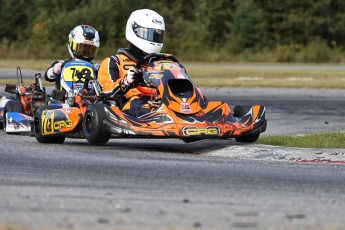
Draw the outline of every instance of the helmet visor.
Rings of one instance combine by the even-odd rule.
[[[79,56],[86,57],[92,57],[96,56],[97,51],[97,47],[93,45],[82,43],[78,43],[72,42],[72,47],[71,47],[75,54]]]
[[[151,28],[147,28],[139,26],[137,23],[133,23],[132,27],[134,32],[136,35],[136,36],[149,41],[157,43],[164,43],[165,31],[163,30]]]

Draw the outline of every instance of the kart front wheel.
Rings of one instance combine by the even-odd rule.
[[[42,114],[44,110],[47,110],[58,109],[62,107],[55,106],[51,106],[47,105],[48,106],[41,106],[36,112],[34,116],[34,132],[36,140],[40,143],[60,144],[63,144],[65,139],[65,135],[42,135]]]
[[[85,112],[83,124],[83,132],[85,136],[89,143],[94,144],[100,144],[107,143],[112,135],[109,132],[105,131],[103,125],[103,119],[104,121],[106,115],[104,109],[105,105],[103,104],[94,104],[89,106]]]
[[[239,105],[236,105],[233,110],[234,111],[233,113],[234,117],[240,117],[246,114],[246,110],[243,106]]]
[[[6,115],[9,112],[14,112],[23,113],[24,109],[22,103],[18,101],[8,101],[5,106],[4,109],[3,113],[3,117],[2,128],[6,131],[7,122]]]

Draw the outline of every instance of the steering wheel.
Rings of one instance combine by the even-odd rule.
[[[151,63],[156,60],[172,60],[174,62],[180,63],[179,62],[172,54],[158,53],[152,53],[145,56],[136,64],[135,68],[139,70],[140,69],[141,69],[142,64],[144,64],[146,62]]]

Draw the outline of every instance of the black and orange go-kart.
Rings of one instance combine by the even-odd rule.
[[[97,103],[89,104],[84,114],[80,116],[81,112],[73,109],[61,110],[51,110],[37,115],[35,121],[36,138],[41,138],[41,142],[46,143],[50,141],[42,141],[42,139],[57,140],[52,137],[62,137],[67,133],[78,131],[82,128],[86,139],[93,144],[107,143],[110,138],[123,137],[168,138],[178,138],[188,142],[204,139],[219,138],[219,139],[234,138],[239,142],[255,142],[261,133],[266,130],[265,107],[257,105],[253,106],[247,111],[241,106],[235,106],[233,112],[227,103],[220,101],[207,101],[200,89],[192,82],[175,57],[169,54],[148,54],[137,66],[138,70],[143,63],[148,63],[141,80],[141,86],[155,88],[157,93],[150,102],[156,109],[138,117],[134,117],[124,112],[117,106],[110,103]]]
[[[33,118],[33,129],[34,133],[32,133],[40,143],[63,143],[66,136],[71,137],[82,137],[82,123],[85,112],[89,104],[95,103],[101,92],[101,89],[97,81],[94,80],[96,76],[92,64],[83,60],[75,59],[65,64],[61,72],[61,88],[58,90],[54,90],[50,96],[48,105],[42,106],[37,110]]]
[[[40,72],[35,74],[35,81],[29,86],[23,86],[23,80],[20,68],[17,66],[17,71],[18,85],[6,84],[5,91],[16,96],[14,97],[3,96],[0,100],[0,128],[4,129],[6,133],[30,133],[31,129],[32,116],[40,106],[46,104],[46,94],[45,89],[42,84]]]

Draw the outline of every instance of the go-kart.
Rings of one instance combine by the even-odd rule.
[[[19,67],[17,67],[17,71],[18,85],[7,84],[4,91],[15,95],[14,97],[3,96],[0,100],[0,128],[2,128],[8,133],[29,133],[31,130],[31,125],[32,117],[38,108],[46,103],[46,94],[45,89],[42,84],[40,72],[35,74],[35,81],[30,86],[26,87],[23,86],[23,81],[21,71]]]
[[[82,60],[76,59],[65,64],[61,72],[61,88],[58,90],[54,90],[50,96],[49,94],[48,104],[39,108],[36,112],[33,119],[33,134],[38,142],[43,143],[63,143],[66,136],[71,137],[83,137],[82,132],[82,124],[83,116],[88,105],[94,103],[96,99],[101,94],[101,89],[97,81],[94,80],[95,76],[95,72],[92,64]]]
[[[141,77],[140,86],[154,88],[157,93],[148,101],[156,106],[154,110],[138,117],[131,116],[112,103],[106,102],[88,104],[84,113],[79,110],[64,109],[40,111],[36,113],[34,121],[37,141],[42,142],[42,138],[51,138],[61,136],[82,128],[85,136],[89,143],[96,144],[106,143],[112,137],[178,138],[188,142],[204,139],[217,138],[234,138],[239,142],[253,142],[257,140],[261,132],[266,131],[265,107],[257,105],[253,106],[247,111],[242,106],[235,106],[234,111],[230,109],[229,105],[221,101],[207,101],[200,89],[190,79],[175,57],[169,54],[149,54],[141,60],[135,68],[139,69],[144,63],[148,63]]]

